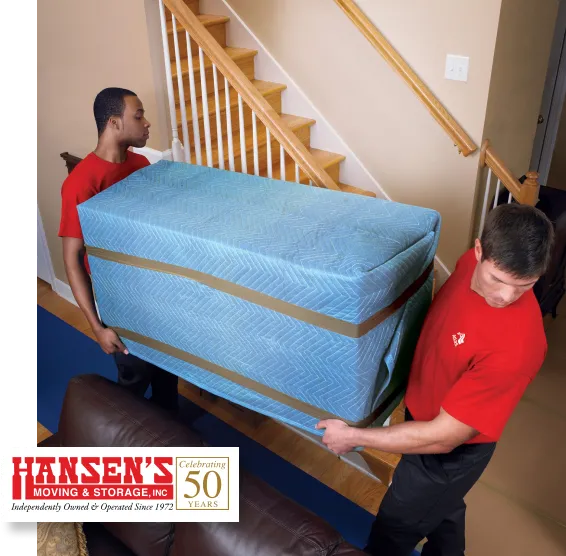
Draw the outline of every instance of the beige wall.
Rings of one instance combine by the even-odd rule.
[[[537,124],[555,23],[558,9],[558,0],[503,0],[496,44],[484,133],[484,137],[489,138],[495,149],[518,178],[528,171]]]
[[[153,120],[152,135],[148,146],[162,150],[168,147],[164,116],[158,110],[154,77],[146,27],[146,17],[143,0],[99,0],[95,1],[57,0],[43,0],[38,3],[38,202],[57,278],[66,280],[62,258],[60,240],[57,236],[60,213],[60,187],[66,176],[66,167],[59,155],[64,151],[83,157],[96,146],[96,129],[92,111],[92,103],[97,92],[108,86],[118,86],[131,89],[137,93],[144,103],[149,119]]]
[[[477,156],[466,158],[459,155],[449,139],[408,88],[375,51],[332,0],[228,0],[228,2],[307,95],[394,200],[431,207],[440,211],[443,218],[443,230],[439,251],[441,259],[451,267],[468,245],[477,171]],[[409,0],[357,0],[360,6],[429,86],[477,143],[481,143],[501,0],[478,0],[466,3],[443,0],[416,2]],[[467,83],[444,80],[445,57],[449,53],[470,56],[469,79]]]
[[[304,92],[394,200],[435,208],[442,214],[443,224],[439,254],[450,269],[469,244],[477,178],[478,155],[463,158],[420,102],[331,0],[226,0]],[[558,0],[480,0],[464,3],[442,0],[415,2],[411,0],[358,0],[359,4],[479,145],[486,135],[516,173],[524,173],[529,160]],[[57,230],[60,213],[60,186],[67,172],[59,154],[66,150],[83,157],[97,142],[91,106],[95,94],[104,87],[114,85],[131,88],[140,95],[154,124],[150,146],[162,150],[168,147],[162,60],[156,4],[153,0],[88,1],[48,0],[38,3],[38,200],[58,278],[65,279]],[[445,56],[449,53],[471,57],[468,83],[444,80]]]
[[[549,174],[548,180],[546,185],[564,190],[566,190],[566,109],[563,107],[558,131]]]

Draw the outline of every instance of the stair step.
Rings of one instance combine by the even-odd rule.
[[[223,48],[226,47],[226,24],[231,19],[227,16],[207,14],[202,14],[197,16],[200,22],[204,25],[214,38]],[[187,58],[187,50],[185,30],[177,20],[176,24],[180,58]],[[175,62],[174,37],[172,21],[167,22],[167,29],[169,46],[169,50],[171,61]],[[191,51],[193,55],[198,55],[198,45],[191,37]]]
[[[310,143],[310,127],[315,124],[315,120],[287,114],[281,114],[281,118],[295,134],[307,147]],[[267,133],[264,125],[257,118],[257,135],[258,157],[260,172],[267,169]],[[244,128],[245,134],[245,148],[248,173],[254,173],[253,138],[253,130],[250,126]],[[235,171],[241,171],[241,154],[239,133],[234,133],[232,138],[235,164]],[[273,166],[279,165],[280,150],[277,141],[271,136]],[[229,157],[227,136],[223,135],[223,157],[225,169],[229,169]],[[212,143],[211,147],[212,162],[213,166],[218,167],[218,143],[216,139]],[[201,136],[202,163],[206,165],[207,161],[204,136]],[[196,164],[196,156],[194,152],[194,145],[191,147],[191,162]]]
[[[357,194],[376,198],[376,193],[371,191],[366,190],[349,185],[342,183],[338,183],[338,185],[343,192],[345,192]]]
[[[223,49],[228,56],[235,62],[248,58],[253,58],[258,52],[257,50],[237,47],[225,47]],[[183,75],[188,74],[188,58],[183,58],[181,61],[181,71]],[[199,57],[198,54],[193,56],[193,66],[196,74],[200,69]],[[205,61],[204,65],[206,70],[212,68],[212,62],[205,54]],[[171,64],[171,70],[173,78],[176,79],[177,75],[177,70],[176,65],[173,61]]]
[[[286,89],[286,85],[278,83],[253,79],[251,83],[264,97],[274,93],[280,92]],[[216,114],[216,108],[214,91],[208,94],[208,109],[210,118]],[[230,87],[230,108],[238,108],[238,92],[234,89]],[[203,113],[203,99],[201,97],[197,99],[197,111],[198,119],[202,121]],[[192,122],[192,113],[190,104],[190,100],[187,100],[186,106],[187,118],[188,122]],[[225,94],[221,94],[219,99],[221,106],[220,112],[225,113],[226,109]],[[177,108],[177,117],[180,121],[180,108]]]
[[[258,51],[251,49],[232,47],[224,47],[224,52],[236,63],[249,80],[254,80],[254,60]],[[180,62],[183,79],[183,84],[185,95],[185,101],[190,100],[190,89],[188,63],[188,58],[183,58]],[[211,60],[206,55],[204,58],[204,65],[206,80],[207,93],[214,92],[214,87],[212,65]],[[196,96],[201,97],[200,63],[198,54],[192,57],[193,64]],[[176,103],[179,104],[179,99],[177,81],[177,73],[176,62],[171,62],[171,71],[175,93]],[[224,79],[220,71],[217,71],[218,77],[218,86],[219,90],[224,90]]]
[[[229,22],[230,20],[229,16],[218,15],[210,14],[201,14],[197,15],[198,20],[199,18],[200,23],[207,27],[223,23]],[[167,32],[171,34],[172,32],[172,21],[167,21]],[[179,31],[180,24],[177,20],[177,26]]]
[[[339,175],[340,163],[345,159],[344,155],[314,148],[308,149],[315,160],[332,178],[337,184],[339,181]],[[285,181],[296,181],[295,176],[295,162],[286,154],[285,177]],[[306,174],[301,169],[299,172],[299,183],[308,184],[309,180]],[[273,167],[273,179],[281,179],[280,164]],[[267,177],[266,170],[260,174]]]
[[[286,89],[286,85],[267,81],[253,80],[252,83],[258,91],[279,115],[281,112],[281,92]],[[238,93],[232,88],[230,88],[230,109],[232,132],[238,131],[240,127],[238,105]],[[216,105],[214,92],[208,94],[208,105],[211,135],[215,139],[217,135],[216,130]],[[227,129],[225,91],[219,94],[221,124],[224,135]],[[193,117],[190,102],[186,102],[186,112],[189,136],[191,143],[194,143],[193,128]],[[203,100],[201,96],[197,101],[196,105],[199,124],[200,135],[202,138],[204,133],[203,114]],[[244,102],[244,127],[252,126],[252,119],[251,110]],[[177,109],[177,122],[182,122],[180,106]],[[182,137],[182,125],[178,124],[179,137]]]

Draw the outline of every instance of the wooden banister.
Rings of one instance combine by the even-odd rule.
[[[527,179],[521,184],[499,156],[495,153],[487,138],[482,145],[480,156],[480,166],[488,166],[505,187],[519,203],[534,206],[538,198],[538,174],[535,172],[527,172]]]
[[[432,92],[357,5],[353,0],[335,0],[336,4],[340,7],[373,46],[415,93],[431,114],[451,138],[463,156],[467,156],[479,149],[472,139],[451,115]]]
[[[239,93],[244,101],[262,122],[274,137],[283,147],[289,156],[294,160],[313,183],[317,186],[335,190],[341,190],[331,177],[316,161],[307,148],[287,125],[269,103],[254,86],[239,67],[227,54],[196,16],[187,6],[183,0],[164,0],[165,6],[174,14],[176,19],[216,66],[222,75],[227,78],[230,85]]]

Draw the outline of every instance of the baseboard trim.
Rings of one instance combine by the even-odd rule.
[[[451,273],[444,263],[440,259],[436,254],[435,259],[435,268],[437,272],[436,289],[436,293],[440,288],[447,280],[450,277]]]
[[[70,286],[65,282],[57,278],[56,277],[52,286],[54,290],[58,295],[76,306],[78,306],[73,294]]]

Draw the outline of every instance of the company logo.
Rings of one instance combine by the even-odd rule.
[[[455,347],[457,347],[460,345],[464,344],[465,340],[466,334],[458,332],[456,335],[452,335]]]
[[[0,515],[6,521],[33,522],[83,522],[106,521],[133,522],[237,522],[239,518],[239,450],[235,447],[199,447],[117,447],[37,448],[0,456]]]

